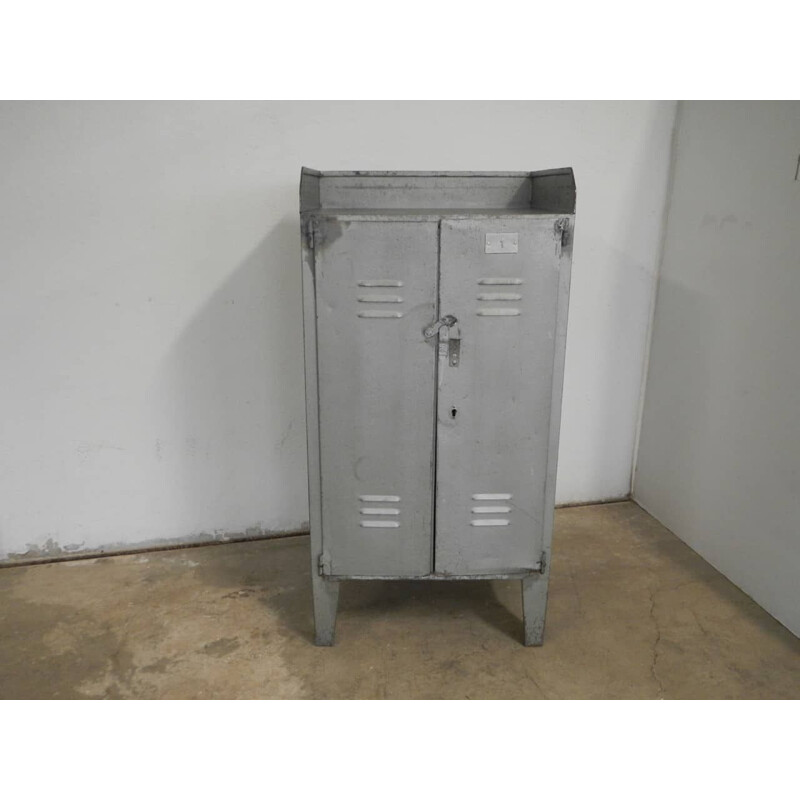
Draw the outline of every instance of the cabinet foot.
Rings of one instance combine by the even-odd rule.
[[[340,585],[338,581],[327,580],[320,576],[313,576],[313,598],[315,633],[314,643],[318,646],[333,646],[334,636]]]
[[[524,629],[524,646],[541,646],[543,642],[549,573],[545,572],[544,574],[527,577],[522,580],[523,625]]]

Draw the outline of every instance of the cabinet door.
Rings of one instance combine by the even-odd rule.
[[[340,221],[323,219],[315,253],[323,558],[328,574],[356,576],[420,576],[432,572],[433,471],[436,347],[424,339],[422,331],[436,316],[438,240],[437,223],[393,221]]]
[[[445,220],[441,221],[439,315],[454,315],[459,322],[448,332],[460,335],[456,366],[449,357],[450,345],[439,343],[435,571],[455,575],[496,574],[536,568],[541,558],[559,276],[559,257],[554,235],[554,216],[520,218],[508,217],[492,220]]]

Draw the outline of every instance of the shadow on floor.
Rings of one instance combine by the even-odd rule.
[[[395,615],[407,618],[450,617],[474,616],[516,641],[522,641],[521,599],[517,608],[511,608],[497,596],[496,586],[521,591],[520,581],[359,581],[342,581],[339,604],[339,615],[370,618]],[[216,557],[201,567],[202,580],[224,587],[243,585],[243,592],[257,592],[262,603],[277,614],[285,628],[313,644],[314,633],[310,570],[309,537],[303,535],[274,541],[267,547],[252,544],[252,557],[247,560],[247,568],[243,572],[241,558]]]

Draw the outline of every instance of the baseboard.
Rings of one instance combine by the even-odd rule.
[[[299,530],[272,532],[261,532],[253,534],[229,535],[219,538],[194,541],[179,540],[156,545],[144,543],[138,547],[112,546],[96,549],[57,554],[48,556],[29,557],[24,555],[13,555],[0,562],[0,569],[21,566],[28,566],[127,555],[133,555],[154,552],[177,550],[272,539],[278,539],[308,535],[308,528]],[[630,501],[632,497],[628,496],[599,500],[560,504],[555,505],[557,509],[561,509],[626,502]]]
[[[177,550],[272,539],[279,539],[305,535],[309,533],[308,528],[289,531],[263,532],[254,534],[228,535],[218,538],[193,541],[178,540],[161,544],[150,544],[144,543],[139,546],[110,546],[102,548],[40,557],[28,557],[24,555],[13,555],[0,562],[0,569],[21,566],[27,566],[126,555],[133,555],[154,552]]]
[[[597,500],[573,502],[571,503],[556,504],[556,509],[561,509],[610,504],[628,502],[633,501],[630,493],[623,496]]]

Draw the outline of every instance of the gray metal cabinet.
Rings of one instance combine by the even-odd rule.
[[[317,645],[332,645],[340,581],[359,579],[522,579],[525,644],[542,644],[547,593],[576,191],[571,168],[528,173],[323,172],[303,168],[300,183],[312,575]]]

